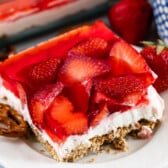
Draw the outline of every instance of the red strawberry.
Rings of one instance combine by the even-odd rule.
[[[65,141],[67,137],[65,136],[60,135],[60,136],[57,135],[53,132],[47,127],[45,127],[45,131],[53,141],[61,145],[61,143]]]
[[[75,55],[73,54],[87,56],[89,57],[104,58],[108,56],[109,47],[108,46],[108,42],[101,38],[89,38],[85,40],[83,40],[83,41],[79,43],[71,49],[68,53],[68,55]]]
[[[110,113],[116,112],[119,111],[124,111],[130,108],[131,108],[130,104],[126,105],[121,102],[119,102],[111,97],[101,92],[95,92],[93,100],[93,103],[99,104],[99,106],[103,104],[104,107],[104,103],[106,105],[109,112]],[[138,94],[135,95],[139,96]],[[134,100],[135,102],[135,99]]]
[[[97,91],[95,91],[94,94],[92,101],[92,103],[94,103],[98,104],[110,101],[111,98],[104,94],[104,93]]]
[[[160,44],[156,46],[155,44],[148,46],[144,47],[142,51],[141,52],[142,55],[145,59],[148,64],[151,68],[158,76],[154,84],[154,86],[158,92],[161,92],[167,89],[168,89],[168,50],[161,41]]]
[[[131,48],[128,44],[123,41],[119,40],[121,41],[116,42],[112,47],[110,53],[109,61],[111,65],[112,69],[112,74],[115,75],[125,74],[134,73],[141,73],[146,72],[151,74],[151,71],[144,59],[135,49]]]
[[[121,76],[114,77],[110,79],[106,79],[98,80],[96,83],[95,90],[104,94],[108,96],[112,99],[122,104],[123,103],[126,105],[135,105],[141,98],[142,94],[146,88],[150,85],[150,83],[147,79],[146,81],[146,74],[137,74],[133,75],[129,75]]]
[[[166,76],[165,78],[163,74],[162,76],[159,76],[156,80],[154,84],[154,86],[159,93],[160,93],[168,89],[168,75],[164,75]]]
[[[121,112],[127,110],[131,108],[131,106],[127,105],[124,104],[115,100],[109,96],[101,92],[96,91],[94,94],[93,98],[88,111],[88,122],[89,126],[95,126],[105,117],[109,115],[114,112]],[[108,90],[108,85],[107,88]]]
[[[146,0],[121,0],[111,7],[108,13],[108,17],[112,27],[122,38],[128,42],[133,44],[137,44],[144,39],[149,29],[150,25],[150,24],[152,21],[152,8],[148,1]]]
[[[114,112],[126,110],[130,108],[130,106],[125,105],[119,102],[118,102],[109,96],[101,92],[97,91],[95,91],[87,113],[88,115],[88,122],[89,126],[95,126],[105,117]]]
[[[57,70],[60,63],[60,59],[56,58],[51,58],[43,62],[39,63],[36,64],[32,66],[32,67],[29,71],[29,75],[30,81],[31,79],[34,84],[45,84],[53,82],[56,78]]]
[[[46,124],[51,130],[53,132],[61,138],[67,135],[78,134],[84,133],[88,129],[87,122],[87,117],[84,113],[80,112],[74,112],[74,108],[72,104],[66,97],[62,96],[57,96],[51,105],[45,113],[45,120]]]
[[[29,108],[32,119],[36,126],[41,127],[43,127],[43,117],[44,112],[50,105],[57,95],[60,94],[63,88],[63,84],[59,82],[58,83],[49,85],[47,85],[43,87],[39,90],[30,98],[29,103]]]
[[[110,114],[116,112],[122,112],[127,110],[131,108],[132,106],[132,104],[128,104],[131,102],[129,100],[129,103],[127,104],[121,103],[114,101],[116,100],[110,99],[107,103],[107,109],[108,109]],[[138,99],[140,102],[140,99],[135,98],[137,99],[135,99],[133,96],[134,100],[132,100],[131,103],[134,101],[135,102],[136,101],[137,103]],[[137,94],[136,94],[136,96],[141,96]],[[132,98],[131,95],[130,97]]]
[[[109,72],[110,70],[110,68],[104,61],[89,57],[73,55],[73,56],[68,57],[65,61],[64,65],[61,68],[59,73],[59,77],[61,81],[65,84],[69,85],[73,84],[77,82],[81,82],[87,79],[89,79],[95,77],[100,76]]]
[[[64,93],[69,99],[73,104],[75,108],[75,111],[81,111],[85,113],[86,113],[87,109],[88,109],[89,101],[91,95],[92,81],[93,80],[89,79],[87,80],[86,80],[81,83],[76,83],[70,87],[66,87],[64,90]]]
[[[105,106],[107,105],[104,105],[100,108],[95,109],[89,113],[89,119],[88,120],[89,124],[88,122],[89,125],[94,127],[95,126],[98,124],[99,124],[100,121],[109,114],[108,111],[107,107]]]
[[[76,112],[76,113],[72,115],[68,122],[65,125],[63,122],[63,127],[66,128],[66,133],[69,135],[84,134],[88,129],[88,119],[86,115],[87,114],[85,114],[82,112]]]
[[[4,87],[5,87],[9,90],[17,97],[21,100],[22,104],[24,105],[27,100],[25,91],[22,85],[17,81],[12,79],[4,73],[2,71],[0,75],[0,76],[2,79],[2,85],[4,85]]]

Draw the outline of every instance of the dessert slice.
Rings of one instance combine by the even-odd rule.
[[[0,36],[7,35],[12,35],[31,28],[38,27],[42,26],[55,21],[58,21],[69,15],[74,15],[82,11],[86,11],[95,7],[99,5],[101,5],[107,2],[107,0],[99,0],[95,1],[85,0],[86,1],[80,0],[3,0],[0,4]]]
[[[91,26],[83,26],[59,36],[12,56],[0,64],[1,83],[0,88],[0,102],[7,105],[16,110],[21,114],[28,123],[41,143],[43,143],[53,158],[59,161],[73,161],[86,155],[90,151],[99,151],[101,146],[105,143],[112,143],[116,148],[124,150],[126,146],[125,145],[124,137],[129,134],[133,134],[141,138],[147,138],[151,136],[153,130],[159,121],[161,121],[164,108],[164,102],[152,86],[157,76],[150,69],[141,55],[128,44],[115,35],[110,29],[105,26],[103,22],[98,21]]]

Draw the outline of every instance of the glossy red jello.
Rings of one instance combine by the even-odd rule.
[[[121,112],[135,107],[140,103],[146,103],[145,96],[147,87],[155,81],[151,71],[144,60],[139,53],[118,37],[99,20],[92,26],[84,26],[50,40],[35,47],[15,55],[4,62],[0,64],[0,68],[1,76],[5,79],[4,85],[25,103],[27,100],[30,115],[34,125],[40,130],[45,130],[52,139],[59,143],[63,142],[69,135],[80,135],[86,133],[90,127],[96,127],[103,118],[116,111]]]

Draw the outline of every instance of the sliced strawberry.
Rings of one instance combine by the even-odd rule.
[[[104,93],[99,92],[95,92],[94,97],[92,102],[92,106],[93,104],[97,106],[98,107],[97,110],[98,108],[98,112],[100,108],[99,107],[106,105],[106,107],[108,110],[109,114],[113,113],[114,112],[121,112],[126,110],[130,108],[131,108],[131,106],[123,104],[122,102],[119,102],[109,96],[104,94]],[[135,102],[135,99],[134,100]]]
[[[34,125],[36,125],[39,129],[43,128],[44,124],[43,121],[44,111],[45,107],[40,102],[36,101],[34,101],[32,100],[29,106],[31,118],[32,118]]]
[[[86,80],[81,83],[76,83],[73,85],[69,87],[65,87],[64,92],[64,93],[69,99],[71,101],[75,108],[75,111],[81,111],[85,113],[86,113],[87,109],[88,109],[89,101],[91,95],[92,81],[93,80],[90,79]]]
[[[110,114],[118,112],[122,113],[120,112],[124,112],[131,109],[132,108],[134,108],[130,104],[126,105],[128,104],[123,104],[116,102],[112,100],[112,101],[107,102],[107,109],[108,109]],[[139,100],[140,102],[140,99]]]
[[[94,95],[92,101],[92,102],[98,104],[110,101],[111,98],[101,92],[97,91],[93,93],[95,94]]]
[[[2,79],[3,86],[4,86],[9,90],[17,97],[21,100],[22,105],[24,106],[27,101],[27,98],[26,93],[23,86],[17,81],[12,79],[4,73],[1,73],[0,75]]]
[[[14,79],[18,80],[19,81],[23,81],[25,78],[25,76],[18,76],[18,73],[24,69],[26,67],[28,67],[32,65],[46,60],[52,57],[56,57],[59,58],[64,59],[64,57],[70,49],[81,41],[88,38],[93,37],[98,37],[104,39],[108,41],[113,39],[116,38],[116,37],[112,31],[101,21],[97,21],[91,26],[87,26],[87,25],[80,27],[68,32],[49,40],[31,48],[29,48],[22,52],[17,53],[16,55],[7,59],[1,64],[0,65],[0,71],[4,72]]]
[[[60,137],[63,137],[67,135],[78,134],[84,133],[88,129],[87,124],[87,117],[84,113],[80,112],[73,112],[74,108],[72,104],[66,97],[62,96],[57,96],[51,105],[45,113],[46,119],[46,124],[50,129],[53,132]]]
[[[76,54],[77,56],[77,54],[90,57],[100,58],[104,58],[108,56],[109,49],[108,44],[109,43],[105,40],[101,38],[97,38],[99,37],[95,38],[89,38],[85,40],[82,41],[71,49],[68,53],[68,55],[72,55]]]
[[[82,112],[77,112],[75,113],[74,113],[67,123],[63,123],[62,127],[63,126],[66,130],[66,133],[69,135],[75,135],[84,134],[88,129],[88,119],[86,115],[87,114],[85,114]]]
[[[59,136],[57,135],[53,132],[47,127],[45,127],[45,131],[53,141],[59,144],[60,144],[66,140],[67,136],[63,136],[61,135]]]
[[[22,106],[23,107],[27,102],[27,95],[25,90],[23,86],[18,82],[17,85],[18,92],[20,100],[21,100]]]
[[[133,104],[135,105],[140,98],[145,89],[150,85],[150,81],[146,80],[146,74],[137,74],[135,75],[130,75],[120,76],[114,77],[110,79],[106,79],[98,80],[96,83],[95,90],[104,94],[117,101],[118,102],[122,103],[122,102],[126,105]]]
[[[108,114],[108,110],[106,105],[104,105],[100,108],[95,109],[89,113],[89,117],[88,122],[89,126],[96,127],[94,126],[98,125],[101,120],[107,116],[108,116],[109,112]]]
[[[57,82],[56,84],[50,84],[43,86],[40,88],[39,89],[39,90],[35,92],[33,96],[32,95],[31,100],[35,100],[39,101],[42,104],[47,108],[57,95],[59,95],[63,89],[64,86],[63,85],[61,82]]]
[[[65,84],[70,85],[75,83],[76,82],[81,82],[89,78],[94,78],[92,77],[100,76],[109,72],[110,71],[110,67],[103,61],[89,57],[73,55],[73,56],[68,57],[65,61],[64,65],[61,68],[59,73],[59,77],[61,81]]]
[[[31,116],[32,119],[35,125],[40,128],[41,127],[43,127],[43,117],[44,112],[49,106],[58,94],[60,94],[63,88],[63,84],[59,82],[58,83],[50,85],[47,85],[43,87],[39,90],[30,98],[29,103],[29,108]]]
[[[136,50],[131,47],[126,43],[125,42],[120,40],[121,41],[116,42],[112,47],[110,53],[109,61],[111,65],[112,69],[112,74],[115,75],[123,74],[134,73],[140,73],[147,72],[151,73],[150,69],[143,58]]]
[[[64,123],[69,121],[70,117],[69,119],[71,113],[74,111],[74,107],[70,101],[69,102],[68,98],[65,97],[60,95],[61,96],[56,97],[53,102],[49,108],[46,113],[50,113],[52,119],[58,122],[59,121],[60,123]]]
[[[40,63],[36,64],[29,70],[29,75],[28,73],[29,78],[33,83],[38,84],[44,84],[53,82],[56,78],[57,70],[60,63],[61,62],[60,59],[56,58],[51,58],[47,60]]]

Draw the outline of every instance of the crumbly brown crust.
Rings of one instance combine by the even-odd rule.
[[[0,103],[0,135],[6,136],[9,137],[20,137],[25,136],[28,130],[28,126],[26,120],[25,122],[22,115],[21,115],[15,110],[11,107],[5,104]]]
[[[32,128],[40,143],[41,142],[44,146],[45,148],[55,160],[63,162],[73,162],[87,155],[89,151],[97,153],[101,152],[101,147],[105,144],[111,144],[111,146],[112,148],[124,151],[127,149],[127,145],[125,137],[129,135],[133,136],[135,138],[139,138],[138,135],[138,134],[141,130],[143,126],[146,126],[153,130],[154,129],[155,129],[159,122],[159,121],[154,122],[141,119],[140,121],[133,125],[127,126],[129,127],[118,128],[116,132],[112,131],[102,136],[98,136],[91,139],[90,138],[91,144],[92,145],[88,148],[87,146],[81,145],[78,146],[74,149],[65,157],[60,159],[57,154],[53,147],[46,141],[45,141],[34,126],[32,126]]]

